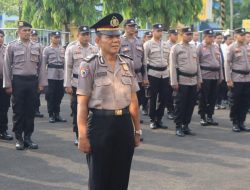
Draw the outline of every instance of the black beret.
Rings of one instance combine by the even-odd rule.
[[[5,34],[3,30],[0,30],[0,35],[1,33],[4,37],[5,35]]]
[[[245,28],[238,28],[233,31],[237,34],[245,34],[246,32]]]
[[[56,32],[51,32],[50,35],[52,36],[56,36],[60,37],[61,36],[61,32],[59,31],[54,31]]]
[[[96,32],[99,33],[106,35],[111,36],[121,35],[121,32],[119,26],[123,19],[122,15],[118,13],[112,13],[104,17],[96,23],[89,28],[94,29],[95,29]]]
[[[163,25],[159,23],[153,25],[153,29],[156,29],[163,30]]]
[[[193,33],[193,28],[191,27],[186,27],[181,29],[182,33]]]
[[[178,33],[177,29],[169,29],[168,32],[168,34],[178,34]]]
[[[88,26],[82,25],[84,26],[79,26],[78,28],[78,32],[81,33],[89,33],[90,31],[90,30],[89,26]]]
[[[36,30],[32,30],[31,33],[31,35],[38,35],[37,31]]]
[[[208,35],[214,35],[214,31],[211,29],[207,29],[203,31],[203,34]]]
[[[24,27],[28,27],[32,28],[32,25],[29,23],[25,21],[18,21],[17,23],[17,27],[20,28]]]
[[[124,22],[124,27],[126,25],[135,26],[136,24],[135,19],[126,19]]]

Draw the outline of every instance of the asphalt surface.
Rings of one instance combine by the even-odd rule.
[[[215,118],[221,125],[214,127],[201,127],[199,124],[199,118],[195,109],[192,122],[190,126],[197,135],[180,138],[175,136],[175,131],[173,122],[164,117],[164,123],[168,125],[170,129],[164,130],[153,130],[149,129],[149,119],[144,116],[143,133],[144,141],[139,148],[136,149],[133,161],[130,179],[129,190],[250,190],[250,133],[233,133],[231,130],[231,124],[228,118],[229,110],[219,110],[215,112]],[[43,96],[41,98],[42,101],[41,112],[45,114],[45,118],[37,118],[35,122],[35,131],[33,135],[33,140],[39,144],[39,149],[35,150],[15,151],[15,141],[8,142],[0,141],[0,190],[87,190],[88,171],[84,154],[80,153],[73,144],[74,136],[72,129],[72,119],[70,115],[69,97],[65,95],[61,108],[61,115],[67,119],[68,123],[63,123],[49,124],[46,109],[46,103]],[[9,129],[12,130],[11,108],[9,114],[10,122]],[[246,124],[250,125],[250,121],[248,117]]]

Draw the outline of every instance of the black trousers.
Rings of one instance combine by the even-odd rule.
[[[245,121],[248,110],[250,103],[250,82],[234,82],[234,86],[231,90],[231,102],[230,117],[231,121],[235,122],[233,123],[243,122]]]
[[[40,99],[40,94],[41,96],[40,92],[38,92],[36,97],[35,106],[35,111],[39,111],[39,108],[41,104]]]
[[[13,110],[13,132],[15,132],[16,136],[16,138],[21,138],[23,131],[25,136],[29,136],[33,133],[34,129],[34,122],[35,104],[38,87],[38,82],[37,77],[33,76],[13,76],[12,86],[13,90],[12,102]]]
[[[190,86],[186,85],[179,85],[179,89],[175,97],[175,119],[174,121],[178,126],[183,125],[188,125],[191,121],[192,116],[195,105],[197,98],[197,86],[195,85]]]
[[[211,118],[214,113],[214,108],[216,103],[217,95],[218,84],[218,80],[203,79],[203,83],[201,85],[201,91],[200,89],[201,94],[199,102],[199,106],[198,113],[201,117],[202,118],[204,118],[206,115]]]
[[[64,95],[64,93],[63,80],[53,80],[49,79],[48,81],[48,85],[46,93],[47,106],[48,112],[50,115],[57,114],[60,112],[60,107],[61,101]]]
[[[1,78],[0,80],[0,133],[3,132],[7,131],[8,129],[8,112],[10,105],[10,95],[6,94],[5,89],[1,86],[3,86],[3,82]]]
[[[227,84],[225,80],[224,80],[219,84],[218,88],[217,99],[216,104],[220,105],[222,102],[222,100],[226,100],[228,99],[227,95],[228,89]]]
[[[134,131],[131,118],[129,114],[121,116],[108,116],[94,115],[90,112],[88,120],[89,134],[89,138],[91,146],[91,153],[87,154],[87,159],[89,170],[89,190],[128,190],[128,185],[131,165],[132,159],[134,152]]]
[[[149,114],[151,121],[161,121],[162,118],[164,114],[164,110],[167,104],[168,105],[172,100],[172,89],[170,85],[169,84],[169,78],[159,78],[151,76],[148,76],[149,81],[150,85],[150,92],[151,96],[150,99],[150,103]],[[158,107],[157,104],[157,102],[158,103]]]
[[[140,106],[142,105],[144,107],[148,106],[147,105],[148,100],[147,99],[145,96],[145,90],[143,86],[142,87],[142,83],[138,83],[140,89],[137,93],[138,102]]]
[[[77,135],[78,134],[78,130],[77,119],[77,97],[76,93],[77,89],[76,87],[72,87],[73,92],[71,96],[71,107],[73,119],[73,133],[74,131]]]

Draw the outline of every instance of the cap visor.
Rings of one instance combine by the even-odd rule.
[[[114,31],[97,31],[100,33],[104,35],[111,36],[116,36],[121,35],[121,31],[120,30],[116,30]]]

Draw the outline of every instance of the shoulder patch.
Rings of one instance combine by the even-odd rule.
[[[88,76],[90,72],[89,71],[89,66],[87,65],[81,65],[80,68],[80,75],[83,79],[84,78]]]
[[[131,60],[133,60],[131,57],[123,54],[118,54],[122,57],[127,58]]]
[[[87,63],[94,59],[95,57],[99,57],[98,56],[97,54],[92,54],[90,55],[85,58],[84,57],[84,61],[88,62]]]

